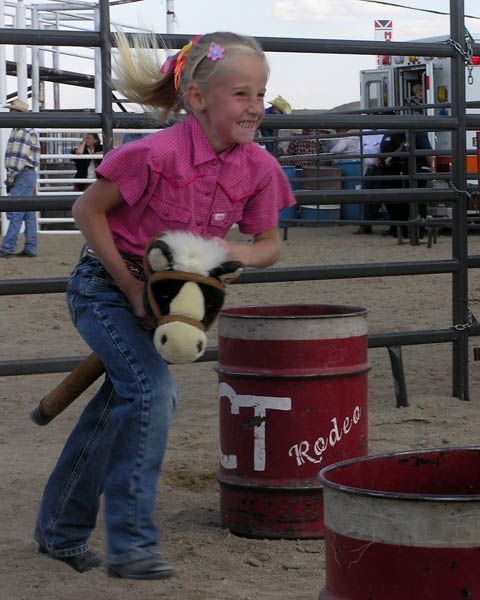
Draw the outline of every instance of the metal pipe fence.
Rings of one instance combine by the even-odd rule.
[[[320,39],[258,38],[266,52],[280,52],[381,55],[417,55],[449,58],[452,64],[451,97],[451,116],[325,113],[302,115],[268,115],[262,124],[269,128],[300,129],[358,129],[451,132],[452,161],[450,177],[436,176],[438,180],[451,178],[451,188],[359,190],[296,190],[298,204],[328,203],[410,202],[451,203],[452,256],[451,260],[319,266],[307,266],[293,269],[279,268],[245,271],[235,283],[239,284],[350,278],[451,273],[453,305],[451,328],[403,332],[387,332],[369,335],[369,347],[390,347],[405,345],[435,343],[452,343],[452,395],[465,400],[469,399],[468,336],[479,333],[468,307],[468,268],[480,268],[480,256],[469,257],[467,245],[468,228],[467,209],[470,193],[467,189],[465,131],[480,129],[480,115],[466,114],[465,79],[465,50],[464,1],[450,0],[450,35],[447,43],[399,42],[378,42],[358,40],[326,40]],[[150,115],[113,112],[112,84],[110,73],[110,57],[115,38],[110,31],[108,0],[100,0],[99,30],[90,32],[43,30],[0,29],[0,44],[52,45],[78,47],[90,46],[100,48],[102,76],[102,108],[100,112],[57,111],[46,113],[0,113],[0,127],[25,126],[64,128],[78,127],[84,130],[102,129],[105,152],[112,146],[114,128],[157,128],[169,125]],[[69,371],[78,365],[82,357],[58,357],[60,358],[0,361],[0,376]],[[73,199],[61,194],[56,196],[0,198],[0,211],[39,210],[70,209]],[[0,281],[0,295],[64,293],[67,280],[55,279]],[[191,35],[162,34],[162,40],[173,48],[178,48],[191,39]],[[213,360],[216,356],[216,348],[209,348],[202,360]],[[480,54],[480,44],[472,44],[473,54]],[[423,175],[417,179],[431,178]]]

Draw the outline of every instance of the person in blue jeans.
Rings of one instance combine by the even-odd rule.
[[[154,514],[157,487],[170,424],[178,399],[177,387],[168,365],[154,347],[151,321],[144,300],[145,287],[141,265],[149,240],[167,231],[185,231],[209,239],[214,238],[226,250],[227,260],[238,261],[246,267],[262,268],[275,263],[280,251],[278,212],[296,203],[287,178],[277,160],[253,140],[264,113],[264,97],[269,70],[265,55],[255,39],[227,32],[217,32],[196,37],[162,65],[155,63],[159,53],[148,53],[149,60],[134,61],[126,37],[118,34],[117,88],[129,99],[177,114],[183,106],[189,115],[172,126],[107,152],[96,172],[98,178],[75,202],[71,211],[88,244],[66,288],[68,305],[75,328],[107,369],[104,383],[87,405],[69,437],[45,487],[33,535],[41,553],[83,573],[101,565],[101,558],[89,548],[88,540],[95,527],[101,495],[104,499],[107,576],[138,580],[161,579],[172,576],[176,570],[159,553],[160,534]],[[245,241],[232,243],[224,239],[231,227],[237,223]]]
[[[31,128],[13,128],[8,141],[5,156],[5,166],[7,173],[7,191],[10,196],[30,196],[34,195],[40,158],[40,150],[39,135],[37,131]],[[0,258],[10,258],[14,256],[33,257],[37,256],[37,228],[36,213],[32,211],[23,211],[19,212],[7,212],[7,217],[9,224],[7,231],[4,236],[0,252]],[[7,106],[11,112],[28,112],[28,106],[23,100],[15,100]],[[17,239],[23,223],[25,224],[25,238],[23,250],[16,254]]]

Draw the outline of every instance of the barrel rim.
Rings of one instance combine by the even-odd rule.
[[[368,308],[360,306],[347,305],[319,304],[295,303],[297,304],[276,304],[267,306],[263,305],[246,305],[230,307],[222,309],[219,314],[220,317],[228,318],[272,320],[313,319],[325,319],[364,316],[369,312]],[[344,312],[319,314],[292,314],[288,315],[261,313],[263,314],[249,314],[234,312],[239,310],[258,309],[272,309],[272,310],[285,308],[292,309],[304,309],[307,307],[314,307],[323,308],[334,307],[338,309],[346,311]]]
[[[393,459],[399,457],[421,455],[432,453],[444,454],[448,452],[465,451],[472,452],[480,454],[480,446],[455,446],[457,447],[438,448],[375,454],[346,460],[331,464],[321,469],[318,475],[318,479],[325,488],[360,496],[411,501],[440,502],[461,502],[478,501],[480,498],[480,494],[461,494],[457,495],[445,494],[427,494],[400,492],[393,492],[373,490],[335,483],[329,480],[327,476],[329,472],[349,466],[358,463],[369,462],[380,459]]]

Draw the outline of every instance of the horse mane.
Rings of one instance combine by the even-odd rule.
[[[148,260],[153,271],[162,270],[166,268],[170,268],[174,270],[208,276],[211,271],[226,261],[227,251],[216,238],[206,239],[189,232],[177,231],[168,231],[159,238],[168,248],[169,252],[168,262],[166,259],[165,254],[160,248],[152,248],[148,255]]]

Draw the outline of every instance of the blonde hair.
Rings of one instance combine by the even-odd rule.
[[[190,110],[185,94],[188,84],[195,83],[201,90],[206,91],[219,83],[229,70],[229,58],[236,54],[245,53],[258,56],[264,61],[267,74],[269,73],[268,64],[264,53],[260,45],[254,38],[227,32],[216,32],[203,35],[193,46],[188,54],[181,78],[179,89],[175,89],[173,70],[164,74],[160,73],[165,53],[159,48],[156,35],[143,35],[138,37],[139,41],[131,48],[125,35],[121,32],[116,34],[118,55],[114,60],[115,85],[130,101],[164,110],[167,115],[170,111],[177,112],[182,108]],[[212,41],[224,48],[224,58],[217,60],[205,60]]]

